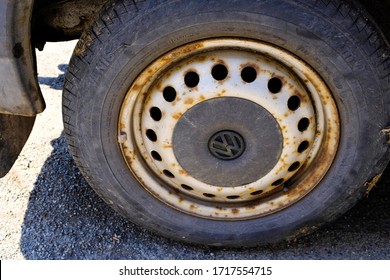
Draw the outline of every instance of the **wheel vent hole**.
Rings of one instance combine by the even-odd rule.
[[[253,192],[250,194],[254,196],[259,195],[263,193],[263,190],[259,190],[257,191]]]
[[[176,90],[172,87],[169,86],[167,87],[163,90],[163,95],[164,99],[168,102],[173,102],[176,98]]]
[[[219,65],[215,65],[212,69],[212,75],[214,79],[220,81],[224,80],[227,76],[228,75],[228,71],[225,65],[221,64],[217,64]]]
[[[288,107],[291,111],[295,111],[300,107],[301,103],[301,99],[297,96],[293,96],[289,98],[288,103]]]
[[[275,94],[280,92],[282,88],[283,84],[280,78],[274,77],[275,78],[271,78],[268,82],[268,88],[271,93]]]
[[[160,109],[157,107],[152,107],[150,110],[150,115],[152,119],[156,121],[160,121],[162,117],[162,113]]]
[[[175,177],[171,172],[167,170],[163,170],[163,174],[169,178],[175,178]]]
[[[193,188],[187,185],[183,184],[180,186],[185,190],[189,191],[193,191]]]
[[[151,154],[152,158],[157,161],[162,161],[161,155],[157,152],[156,151],[152,151]]]
[[[214,194],[204,193],[203,192],[203,196],[207,197],[208,198],[213,198],[216,196]]]
[[[146,131],[146,135],[150,141],[155,142],[157,141],[157,136],[155,132],[153,131],[155,130],[149,129]]]
[[[197,86],[198,85],[200,80],[199,76],[196,72],[192,72],[192,71],[186,74],[184,78],[185,83],[189,88],[193,88]]]
[[[274,186],[278,186],[284,183],[284,179],[279,179],[277,180],[270,185]]]
[[[308,118],[303,118],[299,121],[298,126],[298,130],[301,132],[306,131],[308,128],[310,124],[310,122]]]
[[[236,195],[232,195],[234,196],[228,196],[225,198],[232,200],[240,198],[240,196]]]
[[[295,162],[289,167],[288,171],[291,172],[296,171],[300,166],[300,162]]]
[[[302,153],[309,148],[309,143],[308,141],[304,141],[299,145],[298,150],[299,151],[297,152]]]
[[[243,68],[241,72],[241,78],[247,83],[251,83],[255,81],[257,77],[257,72],[255,68],[250,66]]]

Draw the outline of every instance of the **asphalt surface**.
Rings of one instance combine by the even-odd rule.
[[[134,225],[111,210],[91,189],[81,176],[69,153],[63,135],[51,142],[54,149],[44,166],[35,183],[35,187],[31,193],[27,210],[25,214],[21,239],[21,249],[26,259],[386,259],[390,258],[390,209],[389,196],[390,172],[387,172],[385,177],[372,193],[338,221],[310,236],[289,244],[245,250],[223,250],[190,246],[168,240],[154,235]]]
[[[387,169],[377,186],[351,210],[335,222],[308,236],[292,242],[270,246],[247,249],[220,249],[183,244],[160,237],[133,224],[117,214],[98,197],[82,177],[69,152],[62,131],[60,102],[63,74],[66,69],[73,43],[48,45],[47,50],[38,56],[41,85],[48,103],[48,109],[37,121],[33,134],[12,172],[0,181],[0,214],[0,259],[7,259],[179,259],[352,259],[390,259],[390,168]]]

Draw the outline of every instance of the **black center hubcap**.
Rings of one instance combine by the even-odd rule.
[[[249,100],[232,97],[221,97],[202,102],[189,109],[180,119],[176,125],[173,136],[173,148],[176,159],[187,173],[198,180],[214,186],[231,187],[245,185],[258,180],[267,174],[275,165],[278,161],[282,151],[283,139],[281,131],[277,122],[269,112],[259,105]]]
[[[239,157],[244,153],[245,149],[245,143],[244,139],[241,135],[236,132],[232,131],[225,130],[217,133],[212,136],[209,141],[209,150],[213,156],[219,159],[224,160],[231,160],[235,159]]]

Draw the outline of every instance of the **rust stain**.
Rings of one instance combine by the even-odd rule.
[[[179,174],[184,175],[188,175],[188,174],[185,170],[181,169],[177,172],[179,172]]]
[[[147,95],[144,102],[145,106],[148,105],[148,104],[151,100],[151,96],[149,95]],[[142,94],[145,96],[146,94],[147,93]]]
[[[367,188],[366,191],[365,195],[367,196],[371,190],[375,187],[376,187],[377,184],[381,177],[383,173],[380,173],[373,177],[370,181],[365,183],[364,186]]]
[[[172,116],[174,119],[179,120],[183,114],[179,112],[178,113],[174,113]]]
[[[180,97],[176,97],[176,98],[172,103],[173,106],[177,106],[175,105],[181,101],[181,98]]]
[[[198,56],[197,59],[199,62],[203,62],[207,60],[208,57],[205,55],[200,55],[202,56]]]
[[[162,80],[158,80],[154,87],[157,91],[162,92],[163,92],[162,84]]]
[[[190,206],[190,210],[197,210],[199,207],[195,205],[191,204]]]
[[[169,148],[173,148],[173,146],[171,144],[167,144],[162,147],[168,149]]]
[[[188,98],[184,103],[188,105],[190,105],[194,103],[194,99],[192,98]]]
[[[294,95],[299,97],[300,99],[300,101],[301,105],[309,102],[308,98],[304,93],[303,95],[300,91],[296,90],[294,91]]]
[[[128,125],[124,124],[121,122],[119,126],[120,126],[120,130],[125,130],[127,126]]]
[[[241,70],[247,67],[251,67],[255,69],[258,72],[260,72],[260,67],[256,64],[248,62],[249,63],[244,63],[240,65],[240,70]]]
[[[132,90],[137,91],[139,91],[142,87],[142,86],[138,84],[134,84],[132,87]]]
[[[125,149],[125,151],[123,151],[125,154],[125,156],[128,162],[130,163],[134,161],[136,161],[137,156],[136,153],[131,150]]]
[[[232,214],[239,214],[240,212],[240,210],[235,208],[233,209],[232,210]]]

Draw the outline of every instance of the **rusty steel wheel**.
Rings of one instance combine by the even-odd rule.
[[[385,129],[390,121],[388,110],[389,97],[385,93],[389,86],[385,43],[373,25],[349,2],[335,0],[327,1],[279,0],[271,1],[220,1],[204,0],[194,1],[152,0],[139,2],[118,0],[111,2],[88,32],[84,34],[76,48],[67,73],[63,100],[65,130],[70,149],[80,169],[90,184],[107,203],[132,221],[167,237],[192,243],[220,246],[251,246],[292,239],[310,232],[327,222],[334,220],[354,205],[377,181],[389,158]]]
[[[337,150],[340,129],[337,109],[332,96],[322,79],[307,65],[292,54],[271,45],[255,41],[239,39],[210,39],[182,46],[160,57],[143,70],[131,86],[124,99],[118,124],[118,140],[121,145],[122,155],[130,170],[146,190],[163,203],[188,214],[213,219],[248,219],[265,215],[278,211],[296,202],[313,189],[325,175],[333,160]]]

